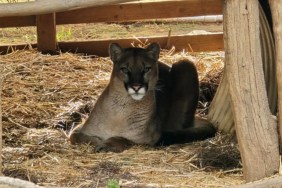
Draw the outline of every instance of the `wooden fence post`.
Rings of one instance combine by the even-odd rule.
[[[271,114],[268,103],[263,72],[259,34],[259,6],[257,0],[226,0],[224,6],[224,41],[226,56],[226,63],[225,63],[230,95],[231,97],[232,109],[234,116],[236,132],[243,164],[243,173],[246,181],[253,181],[267,176],[271,176],[278,171],[279,163],[279,159],[277,123],[275,119]]]
[[[4,71],[3,64],[0,68],[0,75],[1,73],[0,78],[0,176],[2,176],[3,175],[2,170],[3,169],[2,166],[3,162],[2,164],[2,147],[3,141],[2,137],[3,133],[2,118],[2,97],[1,99],[2,94],[2,90],[3,78],[3,73]]]
[[[56,37],[56,26],[55,13],[50,13],[52,14],[48,14],[40,15],[36,16],[37,34],[37,45],[38,51],[42,52],[43,53],[48,53],[53,54],[55,53],[57,48]]]
[[[280,137],[280,149],[282,145],[282,138],[281,140],[282,132],[282,83],[282,25],[281,21],[282,11],[282,0],[269,0],[272,15],[273,25],[273,29],[275,42],[276,52],[276,74],[278,89],[278,121]]]

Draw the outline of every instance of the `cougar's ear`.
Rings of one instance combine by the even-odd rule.
[[[119,60],[122,54],[123,50],[117,43],[111,43],[109,46],[109,54],[112,61],[115,62]]]
[[[155,61],[158,61],[160,52],[160,48],[159,44],[155,43],[153,43],[149,45],[146,49],[147,51],[150,55]]]

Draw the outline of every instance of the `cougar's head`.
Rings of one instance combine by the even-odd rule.
[[[112,79],[116,79],[123,83],[124,88],[131,97],[135,100],[141,100],[145,96],[147,92],[154,89],[156,85],[158,78],[158,60],[160,51],[160,47],[157,43],[153,43],[146,48],[145,49],[141,48],[127,48],[123,49],[117,43],[112,43],[109,48],[109,52],[111,60],[112,60],[114,65],[112,75]]]

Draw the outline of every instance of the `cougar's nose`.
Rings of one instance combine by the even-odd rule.
[[[131,86],[135,92],[138,92],[139,90],[142,86],[139,84],[132,84],[132,86]]]

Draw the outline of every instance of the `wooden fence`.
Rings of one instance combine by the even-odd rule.
[[[16,27],[37,26],[37,44],[30,44],[31,46],[39,48],[37,49],[44,53],[55,53],[57,50],[99,55],[100,56],[107,56],[107,49],[110,42],[119,42],[123,47],[127,47],[137,39],[131,38],[125,39],[103,40],[80,41],[70,42],[56,42],[56,25],[67,24],[89,23],[108,22],[117,22],[154,19],[174,18],[207,15],[217,15],[222,14],[222,0],[187,0],[185,1],[169,1],[157,2],[131,3],[93,7],[48,14],[41,15],[2,17],[0,19],[0,28],[11,27]],[[146,41],[145,40],[158,42],[162,48],[169,48],[173,45],[178,50],[186,49],[188,51],[216,51],[223,50],[223,34],[206,34],[204,35],[190,35],[174,36],[138,38],[142,41]],[[24,49],[28,44],[17,44],[15,45],[10,45],[0,46],[0,52],[5,53],[9,52],[13,49]]]

